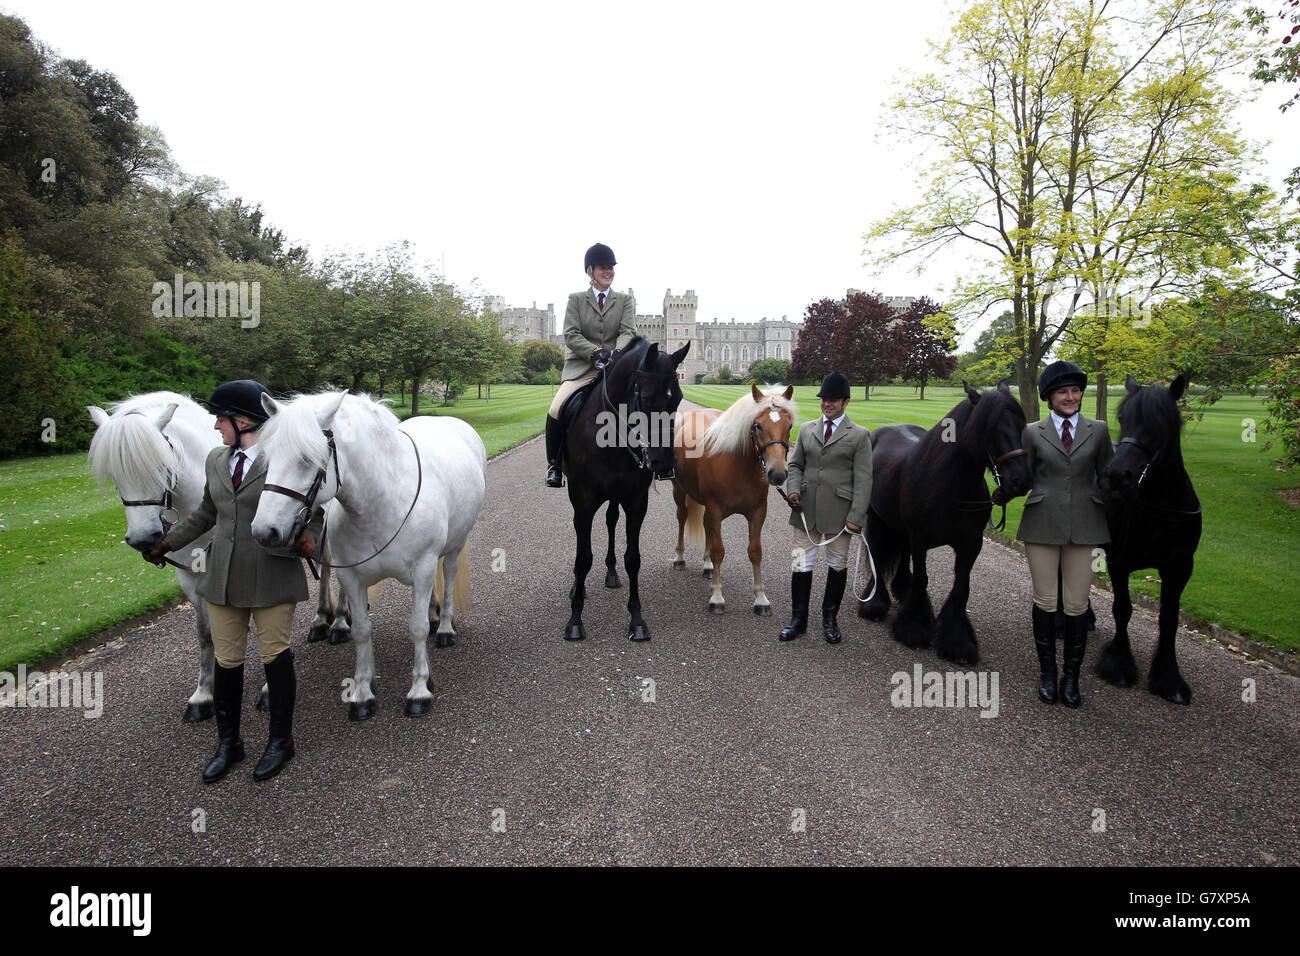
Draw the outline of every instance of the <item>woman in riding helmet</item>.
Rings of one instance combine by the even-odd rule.
[[[1055,616],[1058,605],[1058,570],[1063,594],[1059,595],[1065,613],[1064,660],[1059,687],[1060,700],[1071,709],[1081,705],[1078,680],[1086,642],[1089,593],[1093,577],[1094,551],[1109,540],[1109,531],[1097,483],[1115,453],[1106,423],[1082,417],[1079,412],[1087,378],[1079,366],[1066,360],[1048,364],[1038,380],[1040,397],[1048,403],[1051,414],[1025,427],[1022,438],[1032,477],[1032,489],[1027,498],[1016,538],[1024,542],[1033,586],[1033,634],[1040,664],[1039,699],[1048,704],[1055,703],[1058,693],[1055,646]]]
[[[586,251],[584,269],[590,281],[588,289],[570,294],[567,305],[563,333],[565,341],[566,360],[562,373],[562,383],[549,408],[546,424],[546,451],[548,463],[547,486],[564,487],[559,459],[563,438],[560,416],[563,405],[572,392],[596,378],[597,364],[611,361],[636,335],[636,306],[632,295],[615,292],[611,289],[616,261],[612,248],[598,242]]]
[[[213,450],[206,459],[204,499],[195,511],[169,530],[168,535],[143,557],[157,564],[168,551],[182,551],[189,542],[215,526],[215,532],[201,563],[191,565],[203,571],[197,590],[207,603],[217,665],[214,676],[214,707],[219,739],[217,751],[203,772],[204,783],[214,783],[245,756],[240,727],[247,632],[251,616],[267,678],[270,710],[270,739],[252,777],[260,781],[275,776],[294,755],[291,725],[297,684],[289,638],[295,604],[307,597],[306,579],[299,556],[312,557],[319,539],[324,516],[318,509],[296,544],[296,555],[266,551],[252,537],[251,524],[265,480],[267,463],[257,450],[258,430],[268,417],[260,402],[267,389],[255,380],[237,380],[219,385],[205,404],[214,414],[224,445]]]

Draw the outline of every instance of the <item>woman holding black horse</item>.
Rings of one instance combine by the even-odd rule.
[[[1094,550],[1109,541],[1109,532],[1098,484],[1115,451],[1105,422],[1084,418],[1079,412],[1087,379],[1078,364],[1059,360],[1047,366],[1038,381],[1040,397],[1049,404],[1050,415],[1025,427],[1021,446],[1027,451],[1033,486],[1027,498],[1017,536],[1025,545],[1033,585],[1033,633],[1040,666],[1039,699],[1052,705],[1058,698],[1055,638],[1055,616],[1059,599],[1065,613],[1064,657],[1058,696],[1067,707],[1080,707],[1079,673],[1085,651],[1089,594],[1093,576]],[[1061,592],[1058,596],[1058,571]]]
[[[566,356],[561,385],[549,407],[545,433],[548,468],[546,483],[549,487],[563,487],[564,483],[559,461],[563,438],[560,416],[564,404],[572,392],[595,379],[598,363],[608,363],[636,336],[634,296],[614,292],[611,288],[616,260],[611,247],[597,242],[585,253],[584,268],[590,282],[588,289],[571,294],[567,303],[563,333],[565,341]]]

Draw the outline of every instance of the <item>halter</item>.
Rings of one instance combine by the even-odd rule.
[[[788,457],[790,448],[788,440],[774,439],[760,445],[758,432],[759,428],[759,423],[756,419],[751,426],[751,432],[761,472],[765,479],[770,469],[765,459],[765,450],[772,445],[779,444],[785,448]]]
[[[994,459],[992,452],[987,452],[988,465],[995,479],[995,489],[990,499],[956,501],[956,509],[962,511],[979,511],[989,506],[988,528],[999,533],[1005,528],[1007,503],[1003,490],[1003,483],[998,465],[1018,456],[1028,455],[1024,447],[1017,447]],[[996,524],[992,517],[992,504],[1000,504],[1002,512]]]
[[[162,510],[159,515],[159,519],[162,525],[164,539],[172,526],[176,524],[180,517],[172,503],[174,486],[177,475],[175,471],[170,471],[171,480],[164,483],[164,489],[161,497],[154,499],[130,500],[120,499],[125,507],[152,506],[161,506]],[[178,562],[171,558],[164,555],[161,560],[183,570],[192,570],[189,566]],[[175,450],[167,434],[161,433],[175,457]],[[167,512],[172,512],[175,517],[169,518]]]
[[[628,451],[639,470],[653,470],[649,455],[650,444],[634,447],[629,443],[622,446]],[[633,371],[632,401],[629,406],[626,402],[624,406],[629,408],[629,419],[633,413],[645,414],[640,407],[640,376],[645,373],[640,369]],[[607,410],[616,415],[618,411],[608,398],[608,375],[607,368],[612,363],[598,363],[598,368],[606,372],[601,378],[602,399]],[[672,479],[673,475],[669,474],[664,480]]]
[[[306,494],[275,484],[264,484],[263,490],[278,492],[303,502],[304,506],[295,518],[290,540],[290,547],[295,547],[310,518],[319,490],[326,476],[326,468],[321,466]],[[422,462],[418,447],[409,433],[403,432],[415,452],[417,464],[417,487],[410,507],[396,530],[384,545],[365,559],[347,564],[334,564],[322,557],[317,559],[321,567],[336,568],[351,568],[367,562],[378,556],[393,542],[403,529],[417,502],[422,488]],[[332,429],[321,429],[328,441],[329,457],[333,458],[338,488],[342,488],[341,474],[335,441]],[[327,526],[322,532],[322,544],[328,531]]]
[[[1164,450],[1163,446],[1153,453],[1133,436],[1120,438],[1118,445],[1130,444],[1148,458],[1137,480],[1135,487],[1135,493],[1141,489],[1142,484],[1150,469],[1157,461]],[[1196,508],[1192,510],[1170,508],[1150,502],[1145,502],[1143,506],[1151,511],[1175,516],[1179,519],[1190,518],[1201,514],[1201,507],[1198,498]],[[1127,503],[1130,521],[1132,505],[1136,503],[1136,496],[1131,502]]]

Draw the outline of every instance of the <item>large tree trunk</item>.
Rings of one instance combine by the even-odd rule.
[[[412,417],[419,414],[419,402],[420,378],[417,376],[413,376],[411,389],[412,399]]]
[[[863,397],[864,401],[869,399],[869,394],[870,384],[864,384],[864,395]]]
[[[361,389],[361,383],[365,373],[359,372],[355,372],[352,377],[351,393],[359,393]]]
[[[925,396],[926,378],[922,377],[920,380],[920,393],[919,400],[924,402]]]
[[[1106,373],[1103,369],[1097,373],[1096,380],[1096,409],[1095,418],[1100,421],[1107,421],[1108,390]]]

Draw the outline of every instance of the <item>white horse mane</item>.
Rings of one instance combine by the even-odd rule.
[[[279,403],[279,411],[269,419],[260,431],[259,445],[269,454],[302,460],[318,468],[323,467],[328,456],[328,444],[318,417],[320,410],[338,398],[339,391],[314,394],[296,394],[288,401]],[[333,430],[337,438],[345,437],[347,428],[382,430],[395,430],[400,422],[389,407],[387,400],[374,400],[367,394],[345,396],[333,421]]]
[[[701,451],[705,454],[739,452],[745,449],[751,426],[758,415],[764,410],[783,410],[793,418],[798,414],[793,400],[783,397],[784,388],[777,384],[761,390],[764,397],[763,402],[755,402],[751,391],[744,394],[707,428],[700,445]]]
[[[181,444],[188,438],[198,444],[209,443],[203,431],[205,418],[209,428],[211,416],[190,398],[173,392],[161,391],[133,396],[108,406],[109,420],[96,429],[89,446],[88,459],[92,473],[102,486],[110,480],[130,488],[146,488],[158,484],[172,485],[185,473],[185,459],[180,449],[169,443],[156,425],[156,420],[167,406],[174,403],[179,406],[167,428],[175,434],[185,433]]]

